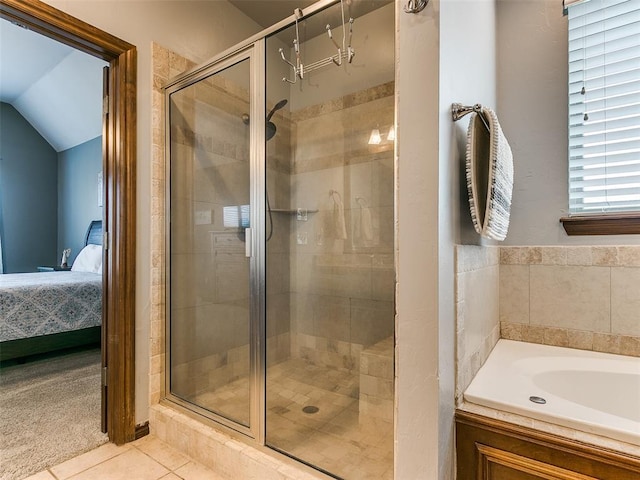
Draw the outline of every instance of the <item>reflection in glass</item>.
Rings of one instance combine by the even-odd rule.
[[[296,36],[294,26],[267,38],[267,113],[275,105],[285,105],[270,118],[278,132],[266,144],[267,229],[266,290],[267,367],[266,372],[266,444],[307,463],[345,479],[391,479],[393,475],[394,326],[394,131],[394,4],[380,2],[377,9],[355,18],[353,44],[356,54],[351,65],[345,59],[342,66],[331,64],[307,74],[292,85],[281,78],[292,79],[291,67],[283,62],[278,50],[282,48],[287,59],[296,57],[290,40]],[[334,22],[341,9],[339,3],[301,22],[300,50],[305,64],[334,53],[325,26],[331,22],[334,39],[342,39],[342,27]],[[373,131],[377,132],[374,143],[369,141]]]
[[[249,225],[249,130],[241,116],[249,111],[249,59],[243,61],[171,94],[170,111],[171,184],[170,289],[171,318],[170,329],[170,390],[173,395],[196,406],[218,414],[249,427],[250,413],[250,369],[249,340],[250,328],[249,259],[245,257],[245,230]]]

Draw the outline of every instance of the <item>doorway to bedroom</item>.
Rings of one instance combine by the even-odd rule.
[[[91,294],[88,279],[75,288],[75,298],[66,302],[58,291],[50,293],[45,307],[32,307],[24,318],[28,323],[36,309],[60,310],[64,305],[68,314],[66,318],[75,328],[53,348],[93,344],[98,348],[76,352],[76,363],[93,364],[95,373],[80,372],[80,378],[74,380],[59,374],[51,383],[67,384],[78,392],[74,400],[81,401],[88,388],[98,395],[97,429],[108,432],[108,440],[120,444],[134,439],[136,434],[134,420],[134,360],[133,349],[135,281],[135,179],[136,51],[134,46],[39,2],[15,2],[0,0],[1,34],[13,26],[70,51],[63,60],[93,61],[96,65],[98,136],[78,145],[79,151],[64,149],[57,159],[57,169],[49,179],[49,183],[73,183],[77,187],[65,188],[52,217],[57,221],[52,250],[45,259],[38,259],[27,269],[16,266],[17,271],[31,271],[34,276],[52,275],[61,278],[71,274],[97,277],[97,295]],[[24,369],[23,376],[32,385],[46,373],[54,373],[71,355],[48,357],[43,363],[31,363],[32,370]],[[52,345],[31,344],[22,352],[1,342],[0,355],[21,356],[37,352],[47,355]],[[102,306],[100,327],[82,325],[90,309],[81,305],[80,299]],[[77,443],[84,436],[75,428],[78,422],[74,420],[64,425],[65,443]],[[65,124],[66,105],[55,104],[61,96],[57,92],[50,100],[58,111],[57,123]],[[52,423],[31,412],[35,432],[40,432]],[[92,164],[99,170],[87,172],[78,161],[88,156],[98,160]],[[9,271],[13,270],[6,248],[11,242],[3,241],[3,264]],[[34,242],[46,243],[42,237],[33,234],[22,241],[27,247]],[[0,299],[0,319],[4,319],[11,302]],[[82,388],[82,382],[93,374],[95,387]],[[3,125],[7,112],[18,113],[17,108],[3,104]],[[81,209],[91,220],[79,228]],[[25,190],[33,197],[37,187],[30,182]],[[2,45],[16,46],[16,42],[5,42],[3,37]],[[81,317],[69,321],[70,316],[79,312]],[[77,197],[80,189],[84,191],[82,200]],[[29,89],[37,92],[41,84]],[[101,64],[110,66],[104,73]],[[46,397],[50,409],[52,397]],[[33,300],[35,295],[29,294],[26,299]],[[31,333],[42,333],[46,330],[38,330]],[[9,377],[4,371],[3,381]],[[72,254],[64,253],[70,247]],[[41,110],[43,104],[35,102]]]

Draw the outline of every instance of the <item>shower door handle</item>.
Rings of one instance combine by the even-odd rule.
[[[245,256],[248,257],[252,257],[252,243],[253,245],[252,236],[253,238],[252,232],[252,228],[246,228],[245,231]]]

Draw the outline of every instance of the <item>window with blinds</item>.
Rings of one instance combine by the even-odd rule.
[[[595,214],[640,211],[640,0],[589,0],[568,6],[569,32],[569,208],[571,214]]]

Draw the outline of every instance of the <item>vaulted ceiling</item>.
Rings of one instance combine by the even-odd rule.
[[[102,127],[102,70],[106,62],[4,20],[0,20],[0,101],[11,104],[41,135],[58,152],[66,150],[101,135]]]

